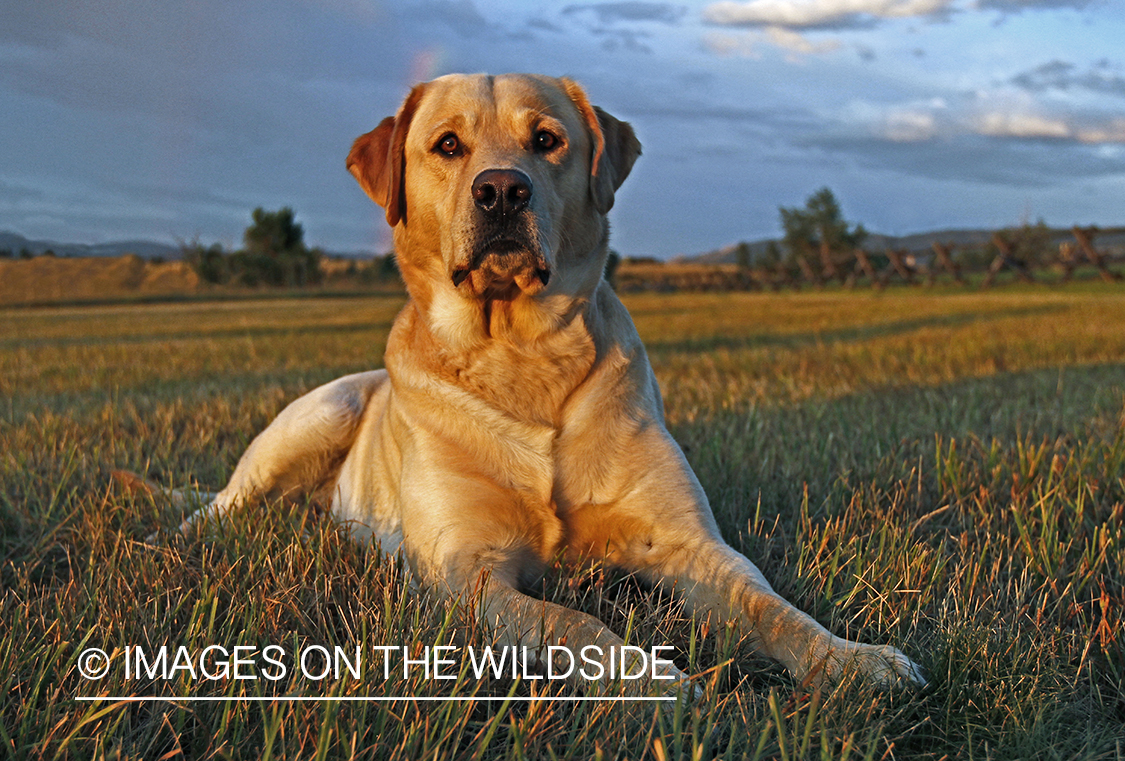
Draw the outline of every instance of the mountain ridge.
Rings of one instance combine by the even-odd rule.
[[[977,228],[952,228],[895,236],[869,232],[863,246],[866,250],[880,252],[886,249],[904,250],[909,253],[929,253],[934,241],[955,247],[981,247],[989,244],[992,236],[998,230]],[[740,242],[702,253],[676,256],[668,261],[675,263],[706,264],[737,264],[737,250]],[[1106,226],[1098,229],[1105,231],[1096,235],[1096,243],[1100,246],[1110,245],[1117,247],[1125,246],[1125,227]],[[780,237],[747,242],[751,261],[758,261],[766,252],[771,243],[782,245]],[[1053,240],[1074,240],[1070,228],[1049,228]]]
[[[94,244],[71,243],[46,240],[33,240],[11,230],[0,230],[0,250],[8,250],[17,258],[24,249],[36,257],[50,250],[58,257],[117,257],[129,254],[133,254],[148,260],[158,259],[167,261],[180,260],[183,256],[183,248],[179,245],[144,239],[130,239]],[[325,255],[332,258],[344,258],[367,259],[377,256],[375,252],[336,252],[324,251]]]
[[[172,261],[182,259],[182,246],[144,239],[132,239],[93,244],[70,243],[45,240],[34,240],[9,230],[0,230],[0,251],[7,250],[17,257],[25,250],[38,257],[48,250],[61,257],[116,257],[128,254],[135,254],[143,259]],[[995,229],[952,228],[895,236],[869,232],[864,248],[875,251],[891,248],[912,253],[929,252],[934,241],[954,246],[977,247],[987,245]],[[713,250],[694,254],[677,255],[669,259],[668,263],[713,264],[731,264],[737,262],[737,250],[739,242]],[[1125,227],[1105,227],[1097,239],[1098,245],[1125,246]],[[764,255],[771,243],[782,244],[779,238],[766,238],[748,242],[751,260],[756,261]],[[350,258],[363,259],[375,256],[374,252],[324,252],[330,258]],[[1051,228],[1052,236],[1060,240],[1072,240],[1070,228]]]

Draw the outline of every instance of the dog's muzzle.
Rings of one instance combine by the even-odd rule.
[[[523,172],[512,169],[490,169],[478,174],[471,187],[472,198],[478,214],[476,237],[471,247],[469,261],[452,269],[451,280],[457,289],[467,282],[477,296],[506,298],[516,295],[515,288],[524,293],[536,293],[547,285],[550,278],[550,268],[538,243],[530,208],[533,192],[532,180]]]

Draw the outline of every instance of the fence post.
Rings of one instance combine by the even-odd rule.
[[[989,274],[983,287],[991,286],[995,279],[996,274],[1005,266],[1014,271],[1018,278],[1026,282],[1035,282],[1034,277],[1029,270],[1026,265],[1014,258],[1012,246],[996,232],[992,236],[992,243],[999,253],[989,268]]]
[[[965,285],[965,281],[961,273],[961,268],[959,263],[953,261],[951,253],[951,247],[947,244],[942,244],[936,241],[931,244],[938,261],[942,267],[952,275],[956,283],[961,285]],[[932,267],[931,272],[935,271],[937,267]]]
[[[886,253],[892,268],[903,280],[909,284],[914,284],[913,272],[904,262],[902,258],[902,252],[887,248]]]
[[[1074,225],[1072,232],[1086,257],[1098,270],[1103,280],[1111,282],[1123,279],[1120,273],[1112,272],[1107,268],[1103,257],[1096,249],[1093,244],[1093,236],[1098,232],[1098,228],[1094,227],[1083,229]]]

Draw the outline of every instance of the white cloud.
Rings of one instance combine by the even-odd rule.
[[[853,26],[876,19],[905,18],[944,15],[953,9],[954,0],[750,0],[746,2],[724,0],[707,6],[703,12],[704,19],[714,24],[736,26],[771,26],[796,28]]]
[[[930,112],[908,109],[890,111],[886,117],[883,132],[884,137],[894,142],[919,142],[929,140],[935,137],[938,131],[938,123],[935,114]]]
[[[838,40],[826,40],[814,43],[806,37],[790,29],[776,26],[771,26],[765,30],[768,41],[775,46],[791,53],[804,55],[815,54],[821,54],[833,51],[842,47]]]
[[[1125,118],[1116,118],[1105,124],[1098,126],[1089,126],[1081,128],[1077,131],[1076,136],[1079,141],[1089,144],[1125,144]]]
[[[761,54],[757,43],[760,39],[759,35],[741,34],[730,34],[718,32],[709,32],[703,36],[702,41],[704,48],[710,52],[720,56],[727,57],[761,58]]]
[[[769,27],[763,30],[738,34],[714,32],[704,35],[703,42],[704,48],[719,56],[733,56],[749,58],[762,58],[762,45],[769,45],[784,51],[788,61],[799,61],[803,56],[825,54],[839,49],[843,46],[838,40],[830,39],[815,42],[802,34],[783,27]]]
[[[991,137],[1012,137],[1026,139],[1044,138],[1055,139],[1067,139],[1073,137],[1072,129],[1063,119],[1047,117],[1029,113],[995,111],[979,115],[972,120],[971,126],[976,133]]]
[[[893,105],[858,102],[850,104],[844,120],[855,128],[886,141],[897,143],[923,143],[937,139],[954,140],[961,136],[975,136],[1022,141],[1048,140],[1074,144],[1113,146],[1125,145],[1125,117],[1086,114],[1053,110],[1025,96],[1001,91],[978,92],[971,98],[954,100],[952,104],[942,97]]]

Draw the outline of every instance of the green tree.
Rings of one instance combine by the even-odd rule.
[[[1041,217],[1035,225],[1025,221],[1019,228],[1006,228],[996,234],[1007,243],[1015,261],[1026,266],[1044,266],[1055,260],[1058,249],[1054,232]]]
[[[739,269],[750,269],[752,265],[752,252],[749,244],[745,242],[739,242],[735,249],[735,254],[736,264]]]
[[[212,283],[221,284],[228,282],[231,276],[231,270],[229,258],[224,252],[221,244],[216,243],[207,248],[197,241],[181,246],[183,259],[193,268],[202,280]]]
[[[252,255],[264,255],[273,258],[279,258],[291,252],[304,249],[303,227],[296,222],[293,210],[289,207],[284,207],[276,212],[268,212],[259,206],[252,213],[253,224],[244,231],[245,250]]]
[[[765,252],[760,258],[760,262],[763,266],[770,267],[776,267],[782,260],[782,252],[776,240],[770,240],[767,244]]]
[[[779,208],[782,224],[785,231],[784,243],[791,259],[799,255],[808,257],[814,253],[831,254],[849,251],[860,245],[867,236],[867,232],[862,225],[850,226],[843,216],[839,203],[830,189],[824,186],[808,198],[803,208]]]
[[[301,286],[318,283],[321,279],[320,261],[323,254],[319,249],[310,249],[305,246],[303,238],[303,227],[296,222],[293,210],[287,206],[275,212],[268,212],[259,206],[252,213],[253,224],[244,231],[244,249],[232,256],[232,267],[238,274],[239,281],[247,286],[260,284],[290,286]]]

